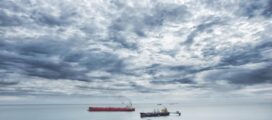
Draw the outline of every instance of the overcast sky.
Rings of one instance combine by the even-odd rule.
[[[83,96],[91,98],[97,98],[105,96],[125,96],[138,101],[149,99],[171,100],[175,101],[196,99],[211,99],[216,101],[220,99],[259,100],[272,100],[272,0],[145,0],[141,1],[135,0],[0,0],[0,102],[19,101],[43,96]]]

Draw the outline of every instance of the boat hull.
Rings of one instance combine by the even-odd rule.
[[[121,107],[89,107],[88,111],[93,112],[104,112],[102,111],[109,112],[131,112],[135,111],[135,108]]]
[[[158,113],[140,113],[140,116],[143,117],[155,117],[164,116],[168,116],[171,114],[168,112],[160,113],[162,112]]]

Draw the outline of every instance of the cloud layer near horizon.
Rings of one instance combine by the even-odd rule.
[[[4,96],[37,95],[89,95],[98,96],[102,94],[127,95],[136,96],[137,94],[154,95],[165,94],[179,98],[184,96],[193,97],[217,96],[223,93],[230,96],[253,96],[258,95],[271,97],[272,87],[272,35],[272,0],[266,0],[232,0],[228,1],[220,0],[212,2],[207,0],[156,1],[150,0],[143,1],[101,0],[94,1],[76,0],[61,1],[51,0],[0,0],[0,95]]]

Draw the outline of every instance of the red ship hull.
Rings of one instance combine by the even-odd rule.
[[[102,112],[103,111],[116,112],[120,111],[129,112],[135,111],[135,108],[121,107],[89,107],[89,110],[88,111],[94,112],[98,111],[97,112],[101,111]]]

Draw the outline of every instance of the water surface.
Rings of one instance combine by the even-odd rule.
[[[159,106],[152,104],[135,104],[136,110],[135,112],[88,112],[87,110],[89,105],[81,104],[74,105],[0,105],[0,120],[140,120],[139,112],[145,112],[152,111],[156,108],[159,108]],[[182,112],[182,116],[173,115],[166,117],[151,118],[147,118],[141,119],[144,120],[149,120],[147,119],[154,120],[271,120],[272,116],[272,104],[244,105],[188,105],[176,104],[174,105],[166,105],[170,111],[176,111],[178,110]],[[115,106],[113,105],[105,105],[108,106]]]

